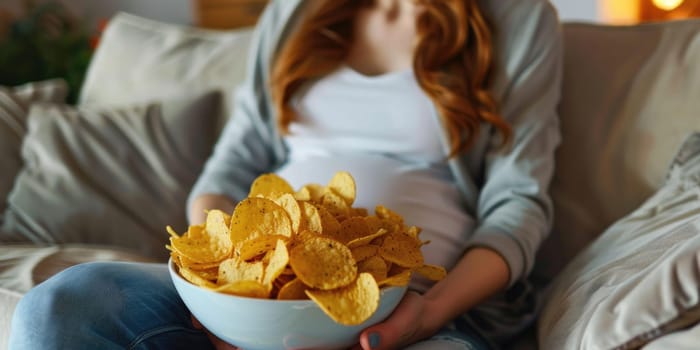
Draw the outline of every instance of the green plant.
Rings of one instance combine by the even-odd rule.
[[[28,82],[54,78],[62,78],[66,80],[70,89],[68,98],[70,104],[75,102],[92,54],[91,42],[89,32],[69,12],[62,4],[53,1],[36,4],[32,1],[26,1],[24,15],[11,22],[4,38],[0,38],[0,85],[17,85]]]

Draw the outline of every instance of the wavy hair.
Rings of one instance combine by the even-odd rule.
[[[421,88],[433,102],[447,127],[451,145],[451,156],[467,151],[479,134],[481,123],[485,122],[495,127],[501,134],[503,146],[512,138],[512,127],[498,114],[498,104],[489,92],[493,63],[492,30],[475,0],[419,0],[424,9],[417,19],[417,45],[414,52],[413,67],[414,73]],[[271,84],[274,106],[278,116],[278,124],[283,133],[287,133],[290,122],[297,117],[289,102],[303,84],[330,73],[341,66],[348,55],[354,39],[354,18],[361,9],[373,5],[373,0],[307,0],[309,7],[295,30],[284,44],[272,67]]]

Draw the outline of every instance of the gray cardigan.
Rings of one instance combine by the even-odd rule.
[[[483,246],[492,248],[504,257],[511,271],[510,285],[524,279],[532,268],[536,251],[550,230],[553,212],[551,201],[547,193],[554,166],[554,152],[561,140],[556,109],[560,95],[562,49],[560,25],[555,10],[546,0],[481,0],[482,9],[495,27],[494,40],[496,63],[492,93],[500,104],[500,112],[513,127],[515,137],[509,149],[497,148],[498,141],[492,128],[485,126],[473,147],[467,153],[449,160],[449,164],[464,200],[464,208],[478,221],[475,232],[464,232],[464,239],[469,241],[469,246]],[[287,148],[278,130],[268,87],[270,66],[281,41],[287,34],[287,24],[303,0],[273,0],[262,16],[255,31],[249,58],[247,77],[236,93],[234,114],[225,127],[213,153],[191,193],[189,201],[202,194],[224,194],[235,199],[246,198],[251,182],[261,173],[273,171],[287,160]],[[443,133],[442,138],[445,149],[449,150],[448,133]]]

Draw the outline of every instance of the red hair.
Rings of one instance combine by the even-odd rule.
[[[479,133],[481,123],[486,122],[495,127],[502,135],[502,144],[507,143],[512,136],[512,128],[498,113],[497,103],[488,90],[493,63],[492,35],[491,30],[478,5],[476,0],[441,0],[437,1],[421,1],[424,10],[417,19],[416,27],[418,39],[413,62],[414,73],[421,88],[434,103],[447,127],[451,144],[451,156],[468,150]],[[304,83],[321,77],[339,68],[347,57],[354,39],[354,19],[361,9],[372,4],[373,0],[318,0],[311,3],[299,25],[283,46],[273,65],[271,85],[274,104],[278,117],[278,123],[283,133],[288,132],[288,125],[297,117],[289,102],[292,97]]]

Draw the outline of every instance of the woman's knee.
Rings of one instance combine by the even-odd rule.
[[[13,326],[20,326],[26,322],[30,322],[33,327],[40,327],[45,324],[51,327],[60,327],[63,318],[69,318],[74,315],[81,318],[85,317],[84,313],[76,313],[75,309],[87,310],[91,309],[90,304],[103,302],[103,290],[111,285],[110,281],[114,276],[108,263],[87,263],[68,268],[28,291],[18,304],[13,319]]]

